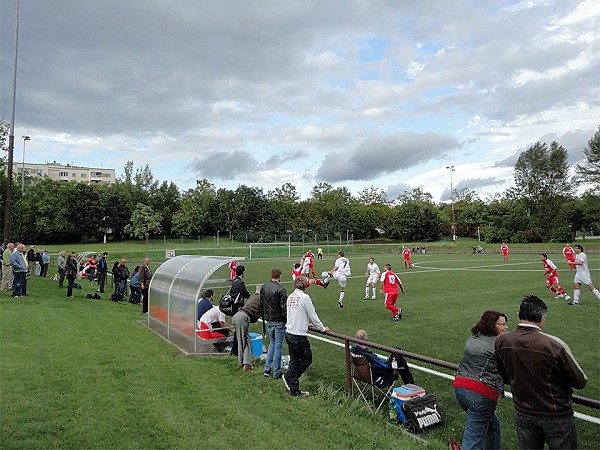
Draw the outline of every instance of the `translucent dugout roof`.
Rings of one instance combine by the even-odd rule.
[[[197,301],[206,289],[215,290],[214,301],[215,305],[222,295],[226,293],[230,286],[230,276],[229,263],[240,258],[232,258],[182,255],[169,259],[156,269],[149,286],[149,304],[148,327],[157,333],[187,354],[218,354],[213,344],[218,340],[205,340],[198,337],[196,331],[197,319],[196,315]]]

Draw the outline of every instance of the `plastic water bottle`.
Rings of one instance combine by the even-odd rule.
[[[388,414],[389,420],[393,422],[397,422],[398,421],[398,417],[396,409],[396,405],[394,399],[392,398],[391,397],[388,403]]]

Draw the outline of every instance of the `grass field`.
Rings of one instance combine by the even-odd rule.
[[[48,279],[33,278],[30,283],[30,296],[20,300],[0,296],[0,406],[1,448],[317,448],[417,448],[421,444],[402,435],[397,428],[386,423],[383,416],[372,417],[365,408],[347,399],[343,392],[345,381],[343,349],[320,341],[312,341],[314,363],[302,379],[302,387],[315,394],[306,399],[291,399],[279,381],[263,379],[261,367],[247,374],[237,370],[234,358],[182,358],[170,345],[137,323],[142,317],[137,306],[85,299],[86,290],[77,291],[72,301]],[[550,305],[545,331],[567,341],[589,379],[587,387],[576,394],[600,400],[600,318],[598,301],[588,290],[582,290],[582,304],[576,308],[553,298],[544,286],[543,271],[534,247],[523,247],[523,254],[513,254],[507,264],[496,254],[473,255],[466,253],[413,255],[414,269],[402,269],[399,254],[373,254],[380,266],[389,261],[404,281],[407,293],[398,299],[405,312],[402,321],[392,322],[379,294],[377,300],[364,300],[364,272],[369,255],[349,254],[353,269],[343,311],[337,305],[338,291],[336,281],[326,290],[313,285],[308,291],[323,322],[335,332],[351,335],[359,328],[366,328],[371,340],[458,364],[471,327],[487,308],[507,312],[511,330],[516,325],[518,305],[523,294],[537,294]],[[449,380],[414,370],[415,381],[437,397],[446,414],[447,424],[421,436],[430,442],[429,448],[446,448],[449,437],[461,441],[465,416],[455,403]],[[281,267],[287,279],[292,263],[289,259],[252,260],[243,262],[247,267],[246,282],[250,285],[267,281],[272,267]],[[498,411],[503,425],[504,448],[516,448],[511,399],[500,399]],[[580,448],[598,449],[600,426],[577,419]],[[571,294],[572,276],[558,251],[548,256],[558,264],[562,283]],[[140,259],[146,250],[108,246],[111,260],[125,254],[129,260]],[[600,267],[597,254],[588,253],[593,277],[598,286]],[[333,256],[316,262],[316,273],[332,268]],[[598,417],[598,411],[576,405],[576,411]],[[251,331],[261,332],[258,323]]]

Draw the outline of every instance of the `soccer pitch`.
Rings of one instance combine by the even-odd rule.
[[[327,290],[315,285],[307,290],[323,323],[336,332],[352,336],[358,328],[368,330],[370,340],[386,345],[399,346],[408,351],[455,363],[460,361],[464,345],[472,327],[487,309],[505,312],[508,316],[510,329],[514,329],[518,321],[517,313],[522,296],[529,294],[536,295],[546,302],[549,309],[544,332],[557,336],[568,344],[589,379],[586,388],[575,393],[589,398],[600,399],[600,335],[599,328],[600,318],[598,301],[589,290],[582,288],[581,306],[569,306],[566,301],[557,299],[545,286],[544,270],[537,253],[511,254],[509,262],[504,262],[500,254],[440,254],[412,255],[413,269],[404,269],[401,255],[394,254],[354,255],[350,251],[345,254],[351,260],[352,274],[348,283],[343,309],[338,308],[339,285],[333,278]],[[403,319],[393,323],[391,313],[386,309],[378,288],[376,300],[365,300],[366,265],[371,255],[381,268],[388,262],[402,280],[407,294],[400,294],[397,305],[403,307]],[[432,432],[442,438],[452,437],[460,441],[465,417],[454,401],[449,380],[414,370],[415,381],[437,396],[446,413],[448,424],[442,429]],[[343,388],[345,379],[343,375],[343,348],[313,340],[314,363],[306,375]],[[243,261],[247,268],[245,278],[248,285],[268,281],[271,267],[280,267],[283,271],[282,279],[289,293],[291,289],[291,267],[295,260],[279,259]],[[509,398],[500,400],[498,410],[503,423],[506,448],[516,447],[511,411],[513,403]],[[581,448],[595,447],[599,437],[599,425],[577,420]],[[548,254],[559,267],[560,282],[571,296],[573,276],[561,254]],[[588,255],[592,277],[598,287],[599,264],[598,256]],[[316,275],[333,267],[334,258],[314,262]],[[598,411],[575,405],[576,411],[598,417]],[[450,374],[449,371],[408,360],[415,364]]]

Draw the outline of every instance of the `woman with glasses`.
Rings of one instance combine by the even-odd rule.
[[[508,331],[507,318],[506,314],[500,312],[488,310],[471,330],[471,335],[466,343],[462,360],[459,365],[453,386],[456,399],[458,403],[467,414],[462,445],[462,450],[481,449],[501,449],[501,427],[500,422],[495,412],[498,398],[503,395],[503,381],[497,370],[494,352],[495,336]]]

